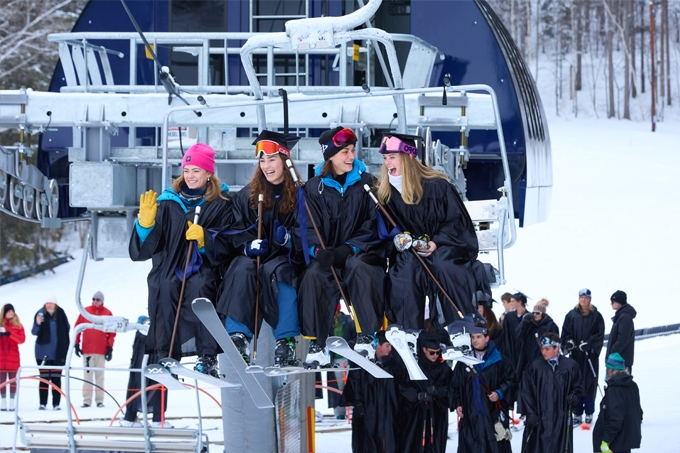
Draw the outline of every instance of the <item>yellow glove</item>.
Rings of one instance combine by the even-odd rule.
[[[609,447],[608,443],[604,441],[603,440],[600,446],[601,450],[602,453],[612,453],[612,451]]]
[[[202,227],[188,220],[188,229],[185,234],[186,240],[193,240],[197,241],[199,249],[204,247],[205,243],[204,242],[204,231]]]
[[[140,195],[140,207],[138,221],[139,225],[145,228],[150,228],[154,226],[157,209],[157,194],[152,190],[150,190]]]

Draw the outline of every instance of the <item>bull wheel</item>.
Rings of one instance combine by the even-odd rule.
[[[0,170],[0,207],[7,208],[8,204],[9,184],[9,178],[7,174],[2,170]]]
[[[11,211],[15,214],[19,215],[23,215],[23,202],[22,204],[23,189],[19,181],[15,177],[11,176],[9,178],[9,202]]]
[[[49,188],[48,190],[51,195],[48,198],[48,206],[47,213],[50,218],[55,218],[58,216],[59,202],[59,189],[57,181],[52,178],[49,182]]]
[[[36,205],[36,191],[32,187],[28,186],[24,186],[23,191],[23,204],[24,216],[27,218],[33,218]]]

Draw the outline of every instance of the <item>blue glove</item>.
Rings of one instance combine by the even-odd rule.
[[[256,239],[246,245],[244,252],[247,256],[253,257],[265,255],[268,251],[268,239]]]
[[[286,227],[280,224],[279,220],[274,220],[274,241],[278,246],[284,246],[288,243],[290,236]]]

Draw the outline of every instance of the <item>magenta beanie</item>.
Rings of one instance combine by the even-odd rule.
[[[187,150],[182,160],[182,168],[188,165],[193,165],[203,169],[210,173],[215,173],[215,151],[209,145],[201,143],[196,143]]]

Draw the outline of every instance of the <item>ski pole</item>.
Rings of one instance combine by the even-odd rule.
[[[569,447],[569,442],[570,432],[572,424],[572,412],[571,408],[568,409],[567,426],[567,433],[565,443],[565,447],[564,451],[568,453]]]
[[[528,435],[524,446],[522,449],[522,453],[525,453],[527,448],[529,444],[530,439],[535,429],[533,426]]]
[[[602,398],[604,398],[604,395],[602,391],[598,381],[597,380],[598,378],[591,360],[589,356],[589,355],[588,351],[585,351],[586,356],[592,372],[594,377],[595,378],[597,387],[600,393]]]
[[[257,348],[259,311],[260,289],[260,266],[261,260],[259,254],[256,258],[256,295],[255,316],[255,320],[253,344],[253,360],[255,361],[257,357]],[[259,194],[258,197],[257,220],[257,239],[262,240],[262,216],[263,194]]]
[[[418,260],[437,287],[457,312],[458,316],[462,319],[464,318],[463,314],[431,271],[421,256],[417,253],[415,249],[411,248],[409,249]],[[382,204],[371,191],[369,186],[365,183],[364,189],[372,199],[376,206],[389,222],[393,228],[397,226],[395,221]]]
[[[189,241],[187,256],[185,264],[181,287],[180,292],[175,320],[168,355],[171,359],[173,353],[175,340],[181,311],[183,300],[186,283],[186,276],[187,270],[191,260],[193,245],[193,241]],[[201,207],[197,206],[195,209],[194,224],[198,223]]]
[[[362,332],[356,312],[351,301],[346,296],[340,280],[334,267],[331,265],[331,272],[339,290],[342,299],[345,303],[350,315],[355,323],[356,329],[358,334],[361,334]],[[319,242],[320,247],[325,250],[326,248],[325,244],[309,206],[305,202],[305,205],[307,216],[310,220]],[[286,163],[297,187],[301,188],[302,185],[297,175],[297,172],[293,163],[290,159],[286,159]]]

